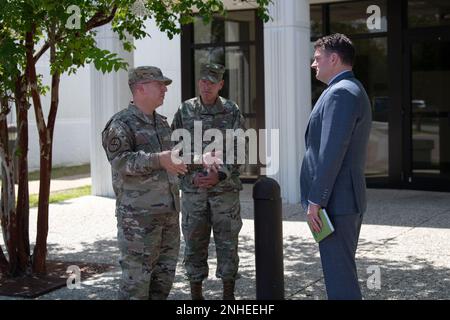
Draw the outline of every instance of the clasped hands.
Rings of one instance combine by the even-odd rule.
[[[221,151],[213,152],[208,152],[202,155],[202,163],[205,170],[206,171],[195,174],[193,179],[193,183],[196,187],[203,188],[211,188],[219,182],[219,176],[218,172],[219,168],[223,163],[221,155],[223,155]],[[182,175],[186,174],[188,170],[186,165],[179,156],[181,150],[167,150],[157,154],[161,167],[171,174],[176,175]]]
[[[197,172],[193,178],[193,183],[195,187],[208,189],[216,185],[219,181],[219,176],[218,172],[219,168],[223,163],[221,156],[223,154],[219,151],[216,152],[212,151],[213,152],[208,152],[202,155],[202,163],[205,170],[204,172]]]

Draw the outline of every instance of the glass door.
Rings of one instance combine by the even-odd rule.
[[[447,36],[435,35],[429,38],[425,37],[411,40],[409,44],[410,56],[410,100],[408,113],[410,127],[409,142],[410,166],[409,183],[440,186],[450,186],[450,101],[449,97],[450,89],[450,40]]]

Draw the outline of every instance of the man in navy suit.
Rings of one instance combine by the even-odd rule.
[[[320,39],[315,43],[314,61],[311,66],[316,72],[316,78],[328,85],[313,108],[305,135],[306,151],[302,164],[300,181],[302,205],[307,212],[307,221],[315,231],[320,231],[322,223],[318,215],[319,208],[325,208],[335,228],[335,232],[320,242],[319,247],[328,299],[362,299],[361,291],[359,287],[355,257],[363,214],[366,209],[366,199],[365,168],[367,148],[371,125],[371,109],[369,99],[363,86],[354,76],[352,69],[355,53],[352,42],[343,34],[334,34]]]

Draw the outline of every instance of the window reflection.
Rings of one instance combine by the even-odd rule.
[[[366,33],[387,32],[387,16],[386,0],[376,1],[370,0],[368,1],[361,1],[355,2],[330,4],[330,29],[332,34],[337,32],[349,35],[355,34]],[[368,7],[376,4],[380,9],[380,19],[381,24],[379,29],[369,29],[367,23],[369,18],[373,15],[373,11],[367,12]]]
[[[255,52],[254,48],[248,49],[237,47],[227,47],[225,54],[228,73],[227,82],[225,86],[228,88],[228,94],[229,98],[237,103],[244,114],[254,113],[255,111],[256,86],[255,81],[251,81],[252,75],[256,78],[255,71]]]
[[[450,175],[450,106],[448,102],[448,90],[450,86],[450,64],[448,60],[450,53],[450,42],[436,42],[429,41],[421,43],[415,43],[412,47],[412,97],[411,106],[412,120],[413,172],[417,175],[431,174]]]
[[[230,42],[247,41],[255,41],[255,20],[254,11],[232,11],[228,13],[226,18],[220,17],[214,17],[209,23],[204,24],[201,17],[196,17],[194,24],[194,42],[197,44]]]
[[[323,28],[322,13],[322,5],[311,5],[310,8],[310,21],[311,37],[314,37],[313,38],[322,36],[323,32],[322,33]]]
[[[450,2],[447,0],[431,0],[425,1],[410,0],[408,3],[408,23],[410,27],[424,27],[439,26],[450,25]]]
[[[387,67],[387,39],[384,37],[358,40],[353,40],[356,50],[356,56],[355,60],[354,71],[356,78],[360,80],[364,86],[370,99],[372,107],[372,126],[369,141],[366,171],[367,176],[388,176],[388,158],[389,152],[388,135],[389,126],[388,121],[389,101],[388,97],[387,76],[388,72]]]

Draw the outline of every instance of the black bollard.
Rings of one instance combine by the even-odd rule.
[[[284,279],[283,256],[282,227],[282,208],[279,184],[272,178],[262,177],[258,179],[253,188],[254,210],[255,246],[256,282],[256,300],[284,300]]]

